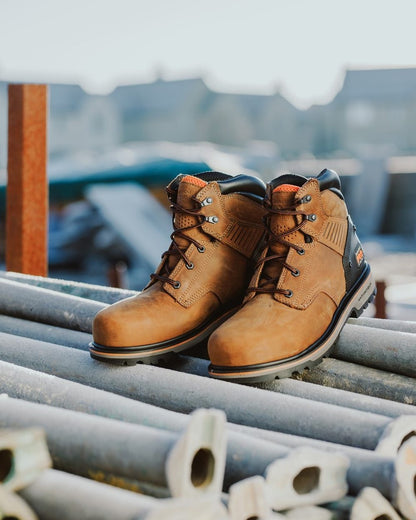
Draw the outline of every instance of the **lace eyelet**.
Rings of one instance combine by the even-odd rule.
[[[199,246],[201,247],[197,247],[198,252],[200,253],[204,253],[205,251],[205,246]]]
[[[315,214],[311,214],[307,216],[307,220],[313,222],[317,220],[317,215]]]
[[[305,254],[305,250],[303,248],[298,250],[297,249],[297,253],[300,255],[304,255]]]
[[[200,202],[201,207],[203,207],[209,205],[213,203],[213,199],[210,197],[205,198],[202,202]]]
[[[188,270],[192,270],[194,268],[194,264],[192,262],[188,264],[187,262],[185,265]]]
[[[179,289],[181,287],[181,283],[179,281],[175,281],[173,284],[174,289]]]
[[[304,198],[304,202],[308,203],[309,202],[310,202],[312,198],[311,195],[306,195]]]
[[[293,296],[293,292],[290,290],[288,290],[284,295],[286,296],[284,297],[291,298]]]
[[[300,275],[300,271],[296,269],[297,270],[291,271],[292,276],[297,277]]]
[[[212,224],[214,224],[218,223],[219,219],[218,217],[214,215],[215,216],[208,216],[204,219],[208,222]]]

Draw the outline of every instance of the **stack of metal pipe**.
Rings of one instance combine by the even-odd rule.
[[[288,518],[416,519],[416,323],[364,318],[348,321],[331,355],[317,367],[293,378],[251,387],[209,379],[205,356],[177,355],[168,366],[114,366],[91,359],[88,352],[94,314],[107,305],[132,294],[127,291],[12,273],[0,273],[0,393],[0,428],[42,427],[55,469],[45,471],[19,492],[40,519],[142,518],[153,519],[175,518],[228,519],[234,520]]]

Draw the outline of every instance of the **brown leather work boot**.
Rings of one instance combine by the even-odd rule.
[[[259,179],[245,175],[233,177],[215,172],[208,172],[195,175],[179,175],[166,187],[173,214],[172,244],[162,256],[162,261],[146,287],[139,295],[118,302],[99,312],[93,321],[93,342],[89,349],[93,358],[125,364],[131,364],[156,360],[171,352],[178,352],[195,345],[208,337],[216,327],[229,317],[242,302],[254,267],[253,257],[264,234],[262,219],[264,212],[262,203],[265,192],[265,184]]]
[[[210,375],[217,378],[253,382],[286,377],[318,363],[330,350],[349,316],[359,316],[375,295],[375,285],[340,189],[339,175],[330,170],[324,170],[315,178],[307,178],[295,175],[284,175],[269,183],[265,204],[268,213],[265,218],[266,236],[265,246],[259,260],[242,308],[216,330],[209,339]]]

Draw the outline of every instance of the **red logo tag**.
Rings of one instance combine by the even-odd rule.
[[[356,252],[355,251],[355,256],[357,263],[358,266],[360,266],[364,259],[364,253],[361,247],[360,246]]]

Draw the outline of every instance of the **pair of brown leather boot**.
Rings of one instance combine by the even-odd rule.
[[[280,176],[266,186],[258,178],[241,175],[234,177],[215,172],[177,176],[167,188],[173,214],[172,242],[146,288],[138,295],[112,305],[97,314],[93,328],[94,341],[89,349],[93,358],[125,364],[154,362],[172,352],[180,352],[207,339],[210,362],[209,374],[216,378],[251,382],[289,376],[294,372],[314,365],[327,355],[348,317],[360,315],[374,295],[375,285],[341,193],[339,176],[331,170],[323,170],[315,179],[290,174]]]

